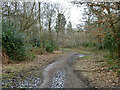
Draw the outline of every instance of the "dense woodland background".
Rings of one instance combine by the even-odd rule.
[[[114,62],[115,67],[118,68],[120,63],[120,3],[116,2],[104,2],[82,3],[74,1],[70,2],[71,3],[79,8],[83,6],[85,7],[84,11],[83,18],[84,21],[82,25],[78,24],[76,29],[72,27],[72,23],[71,23],[69,14],[68,9],[61,6],[60,4],[43,2],[44,1],[40,2],[2,2],[2,48],[3,56],[7,56],[10,60],[17,61],[21,61],[25,60],[34,59],[36,53],[38,54],[42,54],[46,52],[53,52],[54,50],[58,50],[62,48],[78,48],[83,47],[90,48],[93,50],[104,50],[107,52],[109,52],[106,57],[108,61],[113,63]]]

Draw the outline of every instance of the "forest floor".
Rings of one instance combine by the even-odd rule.
[[[86,53],[86,56],[85,57],[81,57],[77,58],[73,65],[74,70],[78,77],[82,75],[88,79],[89,81],[89,85],[92,86],[96,87],[97,88],[112,88],[117,87],[117,88],[119,87],[120,89],[119,80],[117,74],[118,69],[112,69],[105,59],[104,56],[106,55],[106,51],[88,51],[88,48],[87,50],[83,50],[79,49],[79,53]]]
[[[9,87],[36,87],[36,82],[35,83],[36,78],[39,79],[39,83],[38,81],[37,83],[39,86],[42,82],[42,76],[43,78],[42,73],[44,68],[51,63],[56,61],[58,57],[61,57],[63,55],[61,51],[56,51],[52,53],[46,53],[42,55],[36,55],[36,58],[34,60],[18,62],[14,62],[9,64],[2,64],[2,84],[3,88],[6,87],[4,88]],[[30,78],[29,80],[28,77]],[[27,82],[27,78],[28,80]],[[23,85],[24,84],[26,85]]]
[[[52,54],[48,53],[41,55],[37,55],[36,59],[31,61],[21,62],[17,63],[5,64],[2,65],[2,83],[3,87],[39,87],[40,85],[40,88],[44,87],[61,88],[65,87],[70,88],[76,88],[93,87],[97,87],[99,88],[104,87],[102,88],[109,87],[119,87],[118,82],[118,78],[116,72],[116,70],[114,71],[108,67],[104,61],[104,57],[103,59],[104,54],[103,51],[90,51],[82,49],[65,49],[63,55],[61,51],[56,51],[53,53]],[[82,57],[75,56],[78,55],[86,55]]]

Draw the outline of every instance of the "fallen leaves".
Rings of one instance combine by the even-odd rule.
[[[98,53],[89,58],[87,59],[83,59],[83,57],[81,61],[81,59],[75,61],[74,65],[73,66],[75,70],[82,72],[82,74],[86,77],[91,81],[92,81],[92,85],[96,85],[94,86],[102,88],[107,87],[116,87],[114,86],[118,85],[118,78],[116,72],[112,70],[109,70],[109,68],[106,64],[105,66],[105,62],[103,62],[104,57],[103,59],[102,54],[104,53]]]

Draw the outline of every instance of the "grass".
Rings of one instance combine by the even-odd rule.
[[[82,54],[86,54],[89,55],[94,53],[90,51],[85,51],[79,50],[81,51],[77,51]]]
[[[61,48],[61,49],[69,51],[73,51],[77,52],[81,54],[89,54],[93,53],[93,52],[85,48],[81,47],[79,48]]]
[[[24,69],[29,68],[30,68],[30,65],[22,64],[23,63],[19,64],[12,64],[8,66],[6,66],[6,69],[12,71],[10,72],[15,72],[23,69],[24,67]]]
[[[93,57],[89,55],[87,56],[81,57],[81,59],[87,59]]]
[[[14,73],[8,73],[10,74],[6,73],[2,74],[2,78],[6,77],[10,77],[15,75],[15,71]]]
[[[69,51],[69,50],[72,51],[74,50],[70,48],[59,48],[61,49]]]

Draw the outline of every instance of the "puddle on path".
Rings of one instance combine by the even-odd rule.
[[[72,66],[74,61],[78,59],[75,58],[83,57],[87,56],[83,54],[75,54],[72,58],[67,60],[68,65]]]
[[[33,73],[28,74],[30,75],[26,74],[21,75],[21,74],[10,77],[4,77],[2,80],[2,87],[5,88],[29,88],[27,87],[31,88],[36,87],[40,85],[42,81],[38,72],[38,75],[35,75],[34,71]]]
[[[62,69],[58,71],[57,71],[55,75],[52,80],[52,83],[51,88],[64,88],[65,78],[67,74],[67,70],[66,69]]]
[[[8,78],[10,77],[4,78],[3,77],[2,83],[3,89],[4,87],[7,88],[14,88],[12,87],[21,88],[29,88],[27,87],[31,88],[36,87],[41,84],[42,81],[40,77],[38,71],[37,73],[38,75],[37,76],[33,74],[29,74],[28,76],[27,74],[20,76],[22,75],[18,75],[13,78]],[[50,87],[53,88],[64,88],[65,79],[67,74],[67,70],[64,68],[65,69],[61,69],[58,71],[56,73],[52,79],[52,82]],[[75,57],[83,57],[87,55],[81,54],[77,54],[72,57],[72,58],[67,61],[68,63],[68,64],[72,65],[73,60],[76,60]],[[56,62],[51,64],[50,63],[49,67],[46,68],[46,72],[47,71],[53,66],[58,62]]]
[[[83,57],[87,55],[82,54],[77,54],[79,55],[75,55],[75,57]]]

